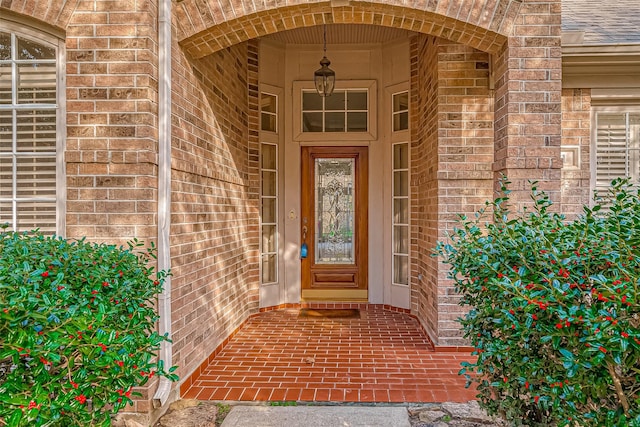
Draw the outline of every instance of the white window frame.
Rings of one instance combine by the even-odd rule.
[[[630,149],[628,146],[629,142],[634,138],[638,141],[638,147],[637,151],[638,161],[640,164],[640,129],[635,136],[631,134],[631,129],[629,123],[629,115],[640,115],[640,105],[626,105],[624,106],[598,106],[592,107],[591,116],[591,153],[590,157],[591,163],[591,195],[597,190],[603,196],[606,188],[597,186],[598,166],[598,116],[601,114],[626,114],[626,120],[625,129],[626,134],[627,154]],[[636,179],[640,179],[640,170],[637,174]],[[595,202],[591,200],[592,205]]]
[[[260,101],[262,101],[262,96],[265,95],[270,96],[275,98],[275,112],[262,111],[262,102],[260,102],[260,132],[263,132],[277,134],[279,133],[279,122],[278,118],[279,104],[279,98],[278,94],[273,93],[266,91],[260,91]],[[262,115],[265,114],[274,117],[275,121],[275,131],[265,130],[262,125]]]
[[[377,85],[375,80],[343,80],[336,82],[335,90],[342,91],[368,91],[368,130],[364,132],[303,132],[302,123],[302,97],[303,91],[311,90],[315,90],[315,86],[313,81],[293,81],[293,137],[294,141],[307,142],[318,142],[330,140],[338,141],[372,141],[377,139]]]
[[[38,153],[38,157],[44,154],[55,158],[56,170],[56,176],[55,180],[56,194],[55,199],[45,199],[55,201],[56,209],[55,234],[65,236],[66,196],[66,171],[64,159],[66,132],[65,119],[66,115],[65,76],[66,53],[64,40],[57,36],[43,31],[36,30],[21,22],[5,19],[0,19],[0,26],[3,32],[26,38],[55,48],[57,52],[56,59],[50,61],[56,63],[56,104],[18,104],[14,96],[11,104],[0,104],[0,110],[11,111],[46,109],[54,110],[56,114],[56,145],[55,152],[46,152]],[[12,223],[9,228],[13,229],[17,221],[17,211],[16,206],[18,201],[43,201],[39,198],[15,198],[16,186],[16,172],[14,167],[12,182],[14,194],[11,198],[12,208]],[[12,120],[13,135],[11,155],[13,164],[15,163],[17,154],[15,149],[16,131],[15,114]],[[15,94],[16,74],[14,69],[12,85],[12,93]],[[15,56],[11,61],[12,67],[16,67]]]
[[[410,254],[411,228],[411,190],[410,186],[411,172],[411,144],[407,141],[395,142],[391,144],[391,161],[392,171],[391,175],[392,179],[391,186],[391,262],[391,284],[398,286],[409,286],[411,277],[411,258]],[[407,283],[397,283],[395,280],[395,272],[396,266],[395,264],[396,256],[402,256],[407,258]],[[407,228],[407,248],[406,252],[395,252],[396,226],[403,226]],[[395,168],[395,145],[407,145],[407,168]],[[395,195],[395,184],[396,172],[403,172],[405,170],[407,174],[407,181],[406,196]],[[407,201],[407,223],[395,222],[395,201],[403,199]]]
[[[279,175],[278,166],[279,152],[277,143],[269,142],[260,142],[260,149],[260,232],[260,285],[267,285],[279,283],[279,275],[280,271],[279,264],[280,260],[279,251],[279,189]],[[265,255],[271,255],[275,256],[275,280],[267,282],[263,282],[263,264],[262,260]],[[275,195],[271,196],[265,196],[262,191],[262,176],[264,171],[273,172],[275,176]],[[274,146],[275,152],[275,169],[267,169],[263,167],[262,157],[263,147],[266,145]],[[263,226],[274,226],[275,230],[274,237],[275,238],[274,251],[265,251],[263,245]],[[275,208],[275,213],[274,222],[264,222],[262,214],[262,203],[264,199],[270,199],[274,200]]]

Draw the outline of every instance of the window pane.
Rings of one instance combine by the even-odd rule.
[[[11,35],[8,33],[0,32],[0,60],[11,60]]]
[[[409,206],[408,199],[404,198],[402,199],[394,199],[394,221],[393,219],[394,224],[407,224],[409,216]]]
[[[12,121],[13,111],[4,111],[0,110],[0,152],[12,151]]]
[[[276,198],[262,198],[262,223],[276,223]]]
[[[262,171],[262,196],[276,196],[276,173],[272,171]]]
[[[0,64],[0,104],[12,104],[11,94],[12,80],[11,75],[12,77],[11,64]]]
[[[332,95],[325,98],[325,110],[338,110],[345,111],[345,91],[335,91]]]
[[[408,196],[408,171],[394,171],[394,193],[392,193],[396,196]]]
[[[323,132],[323,112],[306,113],[306,111],[303,115],[303,132]]]
[[[35,152],[42,151],[55,151],[56,143],[56,110],[38,110],[34,111],[17,111],[17,151]]]
[[[395,114],[394,113],[393,120],[393,130],[396,131],[407,130],[408,128],[408,112],[403,112]]]
[[[263,112],[267,112],[276,113],[276,111],[277,99],[275,95],[265,94],[267,93],[262,93],[261,96],[261,111]]]
[[[345,112],[333,112],[331,113],[325,113],[325,132],[345,132]]]
[[[305,111],[313,110],[320,111],[323,109],[322,98],[314,90],[313,92],[309,91],[305,91],[303,94],[303,102],[302,109]]]
[[[394,225],[394,240],[393,244],[394,248],[392,252],[404,254],[408,253],[408,226],[404,225]]]
[[[276,271],[276,255],[271,254],[269,255],[262,255],[262,283],[272,283],[277,281]]]
[[[272,132],[276,132],[277,131],[276,126],[276,116],[273,114],[266,113],[262,113],[261,116],[261,130],[266,131]]]
[[[13,210],[13,206],[11,202],[0,201],[0,224],[4,224],[7,223],[11,224],[13,221],[12,214]]]
[[[393,95],[393,112],[398,112],[408,110],[408,92],[401,92],[403,93],[398,93]]]
[[[12,166],[13,164],[12,157],[8,157],[0,156],[0,198],[12,198],[13,193],[12,184],[13,180],[12,175]]]
[[[56,190],[56,161],[55,157],[17,157],[17,197],[21,198],[50,197],[55,198]]]
[[[43,103],[56,104],[56,65],[51,63],[43,64],[32,63],[34,64],[25,64],[18,67],[19,80],[18,95],[18,103]]]
[[[55,59],[55,48],[43,44],[19,37],[17,37],[17,59],[22,60],[32,60]]]
[[[44,232],[55,233],[56,213],[56,205],[55,201],[41,201],[37,202],[17,202],[17,230],[31,230],[37,228]]]
[[[276,248],[276,225],[263,225],[262,230],[262,252],[275,252]]]
[[[408,256],[396,255],[394,257],[394,278],[393,282],[396,284],[401,284],[405,285],[408,284]]]
[[[368,93],[365,91],[349,91],[347,101],[347,110],[368,110],[368,101],[367,103]]]
[[[394,152],[393,157],[394,169],[408,169],[408,163],[409,151],[407,143],[403,143],[399,144],[395,144],[393,147]]]
[[[261,169],[270,169],[275,170],[277,162],[276,155],[276,146],[272,144],[262,144],[261,147],[262,150],[261,155]]]
[[[368,121],[367,123],[368,116],[368,112],[347,112],[347,132],[366,132],[368,129]]]

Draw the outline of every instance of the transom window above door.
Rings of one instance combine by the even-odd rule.
[[[336,90],[330,97],[320,97],[316,91],[308,90],[302,90],[302,132],[368,132],[368,90],[353,90]]]
[[[372,140],[376,139],[376,84],[372,79],[365,81],[345,81],[336,83],[336,88],[331,96],[321,97],[316,91],[312,82],[294,82],[293,116],[294,120],[294,138],[299,141],[339,141]]]

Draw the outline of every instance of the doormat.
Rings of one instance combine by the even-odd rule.
[[[360,318],[360,309],[318,309],[302,308],[299,313],[299,317],[318,318]]]

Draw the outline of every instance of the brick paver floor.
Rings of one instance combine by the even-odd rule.
[[[385,310],[378,306],[365,306],[359,319],[304,318],[298,316],[298,308],[264,312],[250,319],[191,384],[182,397],[204,400],[298,401],[339,402],[433,402],[474,400],[475,392],[464,387],[465,379],[457,374],[462,360],[472,360],[468,353],[434,351],[433,346],[421,331],[415,318],[403,313]]]

